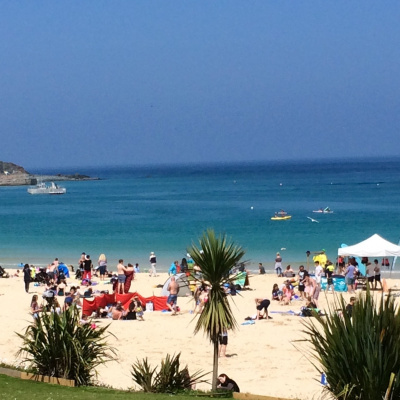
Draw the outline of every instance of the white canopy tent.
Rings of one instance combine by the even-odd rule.
[[[357,244],[351,246],[343,247],[338,249],[338,255],[341,256],[368,257],[396,257],[400,256],[400,246],[392,243],[386,240],[377,234],[375,234],[367,239]]]

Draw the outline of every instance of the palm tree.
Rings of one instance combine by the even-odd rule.
[[[212,390],[216,390],[218,374],[218,341],[219,333],[225,328],[229,328],[234,329],[238,327],[226,295],[223,288],[224,283],[230,283],[235,277],[229,277],[229,273],[233,266],[244,256],[245,252],[243,249],[227,239],[225,235],[216,236],[214,230],[208,229],[199,240],[199,248],[193,244],[188,250],[196,265],[200,266],[204,280],[210,284],[211,289],[209,293],[208,300],[205,304],[204,308],[197,321],[194,332],[204,331],[214,347],[213,362],[213,367]]]

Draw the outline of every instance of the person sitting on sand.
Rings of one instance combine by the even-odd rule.
[[[73,286],[70,288],[70,292],[67,294],[66,292],[66,296],[64,302],[64,309],[68,309],[72,304],[74,304],[79,308],[83,307],[81,301],[80,296],[81,298],[80,294],[77,289],[78,287]]]
[[[113,307],[112,312],[112,319],[115,320],[122,320],[126,313],[123,307],[121,302],[119,301],[116,306],[117,307]]]
[[[301,307],[300,311],[298,315],[304,316],[305,317],[309,317],[313,316],[314,313],[318,313],[319,314],[320,312],[317,307],[317,306],[310,296],[308,296],[307,299],[306,305],[302,307]]]
[[[295,275],[294,271],[291,267],[291,265],[288,265],[285,270],[283,274],[284,277],[294,277]]]
[[[130,303],[128,307],[128,311],[125,318],[127,320],[135,320],[137,319],[136,314],[136,302],[134,298],[132,298]]]
[[[63,280],[58,284],[57,289],[57,295],[60,296],[64,296],[65,294],[65,290],[67,285],[65,280]]]
[[[289,280],[288,279],[285,283],[285,285],[283,288],[283,294],[282,301],[283,305],[289,305],[291,302],[291,300],[294,296],[294,290]]]
[[[275,283],[272,290],[272,300],[282,301],[283,293],[279,288],[278,284]]]
[[[309,295],[307,298],[306,307],[314,309],[317,309],[318,308],[317,305]]]
[[[265,274],[265,269],[263,265],[261,264],[263,263],[259,263],[259,267],[258,265],[259,270],[259,274]]]
[[[352,318],[353,307],[356,301],[356,297],[351,297],[350,300],[349,304],[346,305],[345,311],[349,317],[350,318]]]
[[[217,388],[222,389],[228,390],[234,392],[238,392],[239,394],[240,390],[239,387],[235,381],[231,379],[225,374],[220,374],[218,378],[218,381]]]
[[[268,314],[268,308],[270,304],[270,300],[266,298],[256,298],[255,301],[256,305],[257,313],[256,319],[259,320],[265,318],[268,320],[269,319]],[[261,311],[264,310],[263,314],[261,314]]]
[[[143,308],[142,304],[138,298],[137,297],[134,301],[135,305],[135,309],[137,320],[141,321],[145,321],[144,320],[143,314],[144,316]]]

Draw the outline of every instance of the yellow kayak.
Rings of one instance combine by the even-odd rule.
[[[277,216],[271,217],[271,220],[288,220],[292,218],[292,216],[288,215],[284,215],[286,216]]]

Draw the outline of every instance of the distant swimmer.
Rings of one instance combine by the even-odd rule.
[[[311,220],[311,222],[314,222],[319,223],[319,221],[310,217],[307,216],[307,218]]]

